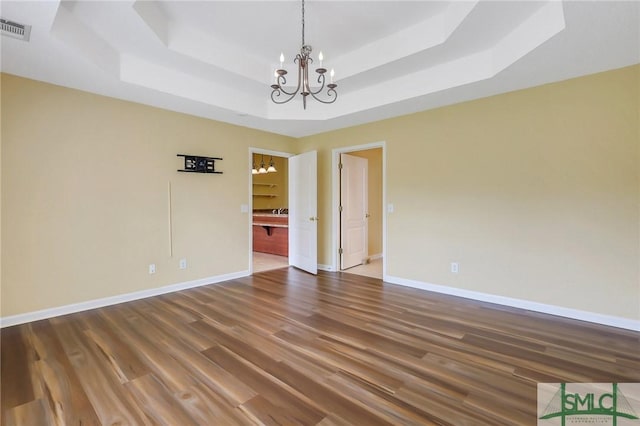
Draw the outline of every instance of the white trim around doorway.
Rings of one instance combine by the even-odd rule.
[[[386,259],[387,230],[386,193],[386,141],[380,141],[366,144],[346,147],[336,148],[332,150],[332,219],[331,243],[332,251],[331,261],[330,270],[339,271],[339,256],[338,252],[339,246],[338,236],[339,220],[339,197],[340,187],[338,168],[340,154],[345,153],[381,148],[382,150],[382,245],[383,279],[386,275],[387,257]]]

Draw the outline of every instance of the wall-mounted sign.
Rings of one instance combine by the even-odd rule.
[[[214,157],[206,157],[182,154],[177,154],[178,157],[184,157],[184,169],[179,169],[176,171],[182,172],[205,173],[209,173],[222,174],[223,172],[215,170],[215,160],[223,160],[222,158]]]

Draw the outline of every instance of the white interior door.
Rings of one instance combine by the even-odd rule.
[[[341,252],[340,261],[342,270],[362,264],[368,255],[368,159],[345,154],[341,154],[340,196],[341,200],[340,228]]]
[[[317,274],[317,151],[312,151],[289,158],[289,264],[313,274]]]

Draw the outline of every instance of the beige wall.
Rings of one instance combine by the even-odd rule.
[[[249,219],[239,208],[248,201],[247,153],[250,146],[285,152],[319,151],[319,217],[331,218],[331,149],[386,140],[387,202],[395,204],[395,212],[387,215],[387,275],[633,319],[640,319],[640,65],[300,139],[293,139],[54,86],[2,74],[1,127],[2,316],[8,316],[248,269]],[[175,172],[182,165],[176,153],[222,156],[222,176],[195,175]],[[319,263],[331,264],[331,219],[319,221]],[[172,190],[172,241],[169,232],[169,183]],[[185,271],[178,270],[178,260],[186,256],[190,267]],[[448,264],[459,261],[460,274],[450,274]],[[159,272],[149,276],[147,264],[156,263]]]
[[[249,216],[240,212],[240,204],[248,204],[249,173],[247,152],[250,146],[292,153],[295,148],[294,139],[32,81],[4,74],[2,78],[2,315],[7,316],[230,273],[249,270]],[[217,165],[224,175],[207,175],[176,172],[183,164],[177,153],[224,157]],[[169,233],[169,183],[171,187],[171,205],[172,229]],[[178,264],[180,258],[187,258],[188,270],[179,270]],[[148,274],[149,263],[157,264],[157,274]]]
[[[288,208],[288,159],[280,157],[273,157],[274,165],[277,171],[272,173],[252,175],[253,183],[253,210],[264,209],[271,209]],[[255,167],[259,168],[262,160],[262,154],[254,154]],[[265,166],[267,168],[272,157],[264,155]],[[276,195],[273,198],[263,197],[259,195]],[[274,185],[268,187],[263,185]]]
[[[396,277],[627,318],[640,320],[639,233],[640,214],[639,147],[639,66],[621,69],[300,139],[300,151],[318,149],[319,169],[319,217],[331,218],[331,149],[386,140],[387,182],[387,202],[394,204],[395,212],[387,215],[387,274]],[[331,222],[319,221],[319,263],[331,263]],[[449,273],[450,262],[459,262],[460,274]]]
[[[368,255],[370,256],[382,254],[382,211],[383,194],[382,163],[382,149],[380,148],[350,152],[347,154],[367,159],[368,163],[368,211],[369,215],[368,224]]]
[[[2,210],[3,212],[2,205],[2,166],[1,168],[2,162],[2,120],[2,102],[0,102],[0,318],[4,317],[2,306],[2,248],[3,244],[2,235]],[[2,80],[0,77],[0,100],[2,96]]]

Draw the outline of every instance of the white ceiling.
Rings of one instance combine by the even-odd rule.
[[[0,15],[5,19],[33,26],[29,42],[1,36],[1,68],[3,72],[122,99],[291,136],[298,137],[630,65],[640,62],[640,2],[603,1],[346,1],[306,0],[306,43],[313,46],[315,59],[322,49],[326,68],[335,68],[338,101],[327,106],[310,99],[305,111],[299,95],[286,105],[275,105],[270,98],[274,69],[279,67],[278,57],[283,51],[290,81],[296,75],[292,61],[301,44],[301,5],[299,1],[4,1],[0,1]]]

